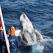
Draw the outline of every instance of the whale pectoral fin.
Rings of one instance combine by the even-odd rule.
[[[23,34],[22,37],[23,39],[27,44],[28,42],[24,36]]]

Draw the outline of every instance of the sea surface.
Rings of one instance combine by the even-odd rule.
[[[41,32],[42,35],[47,36],[53,39],[53,0],[0,0],[0,4],[2,8],[3,15],[5,23],[6,29],[8,32],[10,27],[10,26],[14,25],[15,27],[20,28],[20,21],[19,18],[20,20],[20,15],[24,12],[28,17],[31,21],[34,27],[35,28],[40,32]],[[36,53],[35,51],[35,47],[33,46],[32,45],[33,49],[29,47],[25,47],[25,49],[21,48],[20,50],[18,47],[18,53]],[[41,53],[53,53],[53,46],[47,46],[47,48],[43,50],[43,52]],[[40,52],[36,52],[38,53],[40,53]],[[52,44],[52,43],[51,42],[51,44]],[[46,46],[45,45],[45,47],[46,47]]]

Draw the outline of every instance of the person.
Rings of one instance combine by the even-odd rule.
[[[6,53],[7,51],[6,43],[5,40],[3,31],[1,19],[0,22],[0,53]]]
[[[10,53],[17,53],[18,49],[17,51],[18,46],[18,42],[17,38],[15,34],[15,28],[16,27],[12,26],[10,28],[9,38],[10,48]]]
[[[2,49],[3,43],[3,35],[2,24],[1,19],[0,21],[0,53],[2,53]]]

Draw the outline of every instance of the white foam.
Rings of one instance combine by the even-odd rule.
[[[21,30],[17,29],[15,32],[16,37],[17,36],[20,36]]]

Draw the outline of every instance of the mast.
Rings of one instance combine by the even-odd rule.
[[[2,23],[3,30],[6,43],[8,53],[10,53],[10,52],[9,45],[10,47],[8,39],[5,28],[3,17],[1,7],[0,5],[0,16]]]

